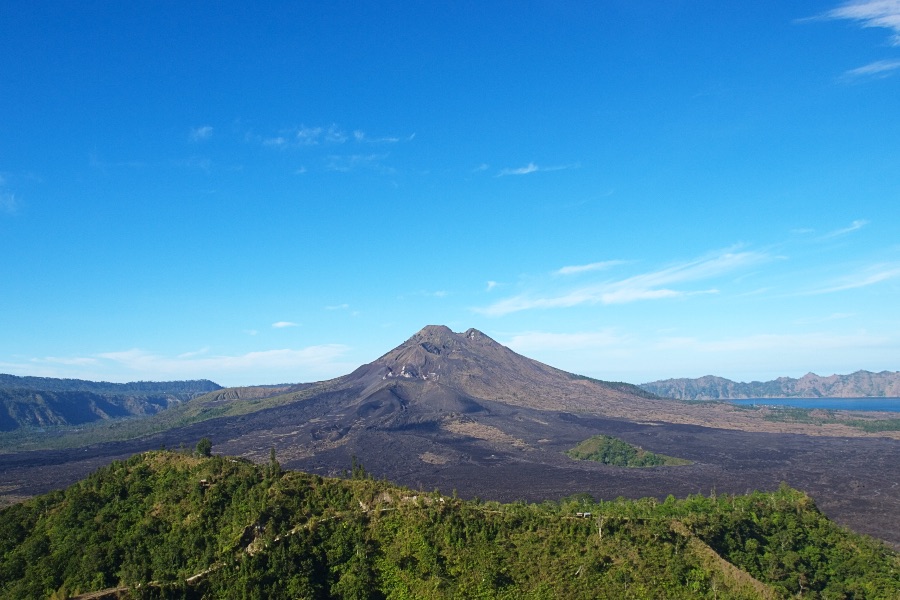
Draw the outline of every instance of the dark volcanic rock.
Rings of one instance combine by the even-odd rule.
[[[428,326],[386,354],[343,377],[314,385],[274,388],[281,401],[264,410],[203,421],[141,439],[72,451],[0,455],[0,484],[11,496],[32,494],[67,485],[108,460],[146,449],[193,447],[201,437],[211,438],[216,453],[241,455],[264,463],[273,447],[282,466],[331,476],[345,472],[356,456],[371,474],[414,487],[501,500],[554,500],[579,491],[601,498],[683,495],[695,493],[743,493],[752,489],[775,489],[782,481],[810,493],[827,515],[858,531],[871,534],[900,546],[900,442],[890,439],[835,437],[749,432],[697,424],[722,407],[694,406],[658,399],[632,386],[582,378],[516,354],[477,330],[455,333],[443,326]],[[693,460],[691,466],[626,469],[570,459],[563,452],[597,433],[615,436],[649,451]],[[241,392],[222,390],[211,396],[217,408],[266,398],[264,389]],[[693,410],[694,425],[676,420]]]

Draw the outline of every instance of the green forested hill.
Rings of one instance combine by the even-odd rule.
[[[357,465],[349,479],[329,479],[297,472],[283,472],[274,460],[263,466],[225,457],[202,458],[163,451],[142,454],[106,467],[76,485],[0,511],[0,595],[7,599],[58,597],[117,587],[124,597],[149,598],[714,598],[900,598],[900,558],[881,543],[848,532],[827,520],[805,494],[785,487],[777,492],[710,498],[596,502],[586,496],[539,504],[502,504],[460,500],[433,492],[414,491],[367,478]]]

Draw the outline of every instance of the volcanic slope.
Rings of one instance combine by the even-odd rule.
[[[636,399],[647,401],[655,396],[629,384],[613,384],[579,377],[517,354],[476,329],[458,335],[445,326],[427,326],[398,347],[372,362],[359,368],[347,377],[344,385],[362,389],[358,396],[361,408],[376,403],[388,393],[405,399],[404,408],[412,407],[428,413],[454,411],[465,413],[478,410],[478,400],[489,400],[509,405],[544,410],[582,410],[619,412],[634,407]],[[670,403],[656,399],[649,402],[657,409],[671,409]]]
[[[305,458],[344,446],[357,447],[362,438],[384,437],[385,447],[392,448],[405,435],[404,452],[414,440],[416,455],[438,464],[457,462],[472,451],[459,449],[475,439],[500,452],[535,449],[557,438],[558,424],[579,415],[594,415],[634,421],[701,422],[709,417],[710,410],[660,399],[630,384],[608,383],[574,375],[517,354],[476,329],[457,334],[443,326],[428,326],[388,353],[344,377],[298,392],[280,406],[216,425],[227,428],[227,452],[260,453],[255,458],[266,459],[270,447],[283,448],[287,459]],[[366,460],[382,460],[386,454],[376,452]]]
[[[390,352],[342,377],[316,384],[249,393],[222,390],[141,422],[151,424],[167,418],[177,426],[157,428],[152,435],[70,451],[23,452],[0,455],[0,483],[9,495],[32,495],[69,484],[110,460],[161,447],[193,446],[202,436],[212,439],[214,451],[266,462],[273,448],[284,467],[328,476],[344,472],[356,456],[372,474],[416,488],[456,490],[463,496],[509,501],[555,499],[582,491],[603,499],[706,493],[744,493],[751,489],[775,490],[782,481],[810,493],[829,517],[862,533],[873,534],[900,547],[900,471],[900,442],[875,436],[850,438],[843,429],[768,422],[727,404],[697,405],[657,398],[629,384],[608,383],[574,375],[519,355],[474,328],[458,334],[443,326],[427,326]],[[590,436],[611,435],[646,450],[692,461],[688,466],[629,469],[570,459],[564,453]],[[818,435],[803,435],[804,427]]]

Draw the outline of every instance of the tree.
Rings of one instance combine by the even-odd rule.
[[[204,436],[197,444],[196,449],[197,454],[203,457],[208,457],[211,455],[212,443],[210,439]]]
[[[269,473],[269,477],[276,478],[280,477],[282,472],[280,464],[277,460],[275,450],[273,446],[270,450]]]

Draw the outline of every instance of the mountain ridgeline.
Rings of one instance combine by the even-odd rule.
[[[152,451],[104,467],[76,485],[0,510],[0,597],[9,598],[117,597],[122,598],[373,598],[501,598],[505,599],[588,598],[756,599],[787,598],[896,598],[900,593],[900,556],[880,543],[832,524],[806,495],[785,486],[771,493],[634,500],[597,501],[585,494],[538,504],[467,501],[435,492],[415,491],[371,478],[356,461],[343,480],[283,470],[273,454],[265,465],[219,456],[204,458],[183,453]]]
[[[900,372],[881,371],[877,373],[861,370],[847,375],[833,375],[825,377],[810,373],[798,379],[786,377],[781,377],[771,381],[737,382],[712,375],[693,379],[685,378],[670,379],[641,384],[641,388],[658,396],[683,400],[714,400],[756,398],[809,398],[826,397],[843,398],[866,397],[900,397]]]
[[[120,418],[151,415],[197,397],[222,388],[211,381],[135,382],[121,384],[70,379],[61,379],[38,377],[21,377],[0,373],[0,431],[11,431],[24,427],[39,427],[77,425]]]

